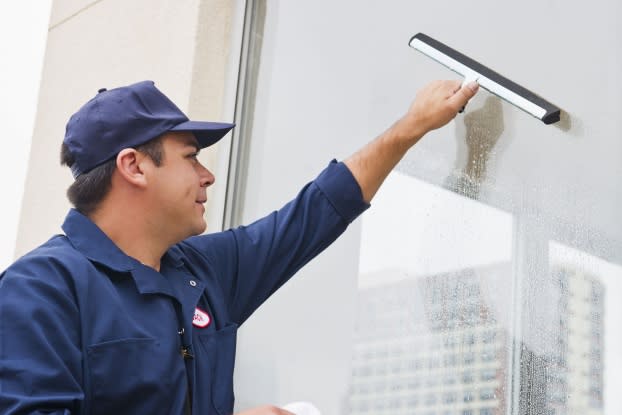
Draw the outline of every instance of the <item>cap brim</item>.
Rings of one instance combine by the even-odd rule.
[[[200,148],[204,148],[213,145],[228,133],[235,125],[231,123],[209,122],[193,121],[186,121],[176,126],[168,131],[188,131],[193,133],[197,139]]]

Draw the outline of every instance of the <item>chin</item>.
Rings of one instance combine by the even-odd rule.
[[[192,236],[199,235],[205,232],[207,228],[207,225],[205,221],[203,220],[201,224],[198,224],[196,228],[194,229],[195,231]]]
[[[200,235],[205,231],[207,227],[205,223],[201,224],[195,224],[195,225],[188,228],[186,230],[182,235],[178,235],[181,237],[174,243],[178,243],[186,239],[191,237]]]

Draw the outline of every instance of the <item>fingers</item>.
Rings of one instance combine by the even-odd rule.
[[[478,90],[479,86],[475,81],[463,86],[460,80],[447,80],[445,81],[433,81],[418,92],[406,115],[395,124],[393,128],[397,135],[405,137],[409,140],[417,140],[428,132],[443,126],[453,119],[457,114],[475,94]]]
[[[473,81],[463,86],[458,88],[456,91],[449,99],[456,108],[463,108],[468,102],[477,92],[479,89],[479,83]]]
[[[450,93],[448,97],[455,95],[461,88],[462,83],[458,80],[448,80],[450,81],[445,81],[448,85],[449,90],[450,88]]]

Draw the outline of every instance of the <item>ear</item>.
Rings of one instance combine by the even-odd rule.
[[[117,170],[121,177],[131,184],[142,187],[146,186],[147,182],[144,170],[143,160],[145,159],[145,155],[132,148],[127,148],[120,151],[116,158],[116,164]]]

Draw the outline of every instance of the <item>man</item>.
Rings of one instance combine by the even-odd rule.
[[[149,81],[107,91],[103,89],[69,119],[61,153],[62,163],[70,167],[75,179],[67,194],[74,206],[63,224],[64,235],[58,235],[11,265],[0,277],[0,412],[4,414],[232,414],[234,401],[232,379],[237,329],[259,305],[306,263],[336,239],[357,216],[365,210],[384,179],[409,148],[427,132],[447,124],[477,91],[477,83],[461,87],[458,81],[436,81],[420,91],[408,112],[384,133],[342,163],[333,162],[286,206],[249,226],[198,237],[205,229],[204,208],[207,187],[214,183],[214,175],[197,160],[199,150],[220,140],[234,125],[191,121]],[[291,414],[272,405],[245,411],[244,415]]]

